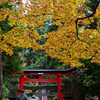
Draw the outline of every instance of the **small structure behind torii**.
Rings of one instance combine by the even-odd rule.
[[[75,67],[71,68],[65,69],[24,69],[24,71],[21,75],[20,79],[19,80],[20,83],[19,88],[21,90],[23,90],[24,86],[24,82],[56,82],[57,84],[58,98],[58,100],[63,100],[63,91],[60,90],[62,90],[61,85],[62,80],[61,76],[64,75],[68,75],[73,74],[73,70],[74,70],[77,68]],[[58,78],[50,79],[44,79],[43,80],[42,75],[54,75]],[[40,77],[37,79],[32,79],[24,78],[25,75],[37,75]]]

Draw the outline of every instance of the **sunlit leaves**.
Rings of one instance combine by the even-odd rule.
[[[12,54],[13,48],[17,46],[25,48],[30,48],[37,50],[38,48],[45,51],[47,55],[51,57],[52,58],[57,58],[61,60],[61,62],[64,62],[64,65],[69,64],[73,67],[74,66],[79,66],[83,65],[80,61],[79,63],[79,58],[88,59],[92,57],[94,57],[93,58],[92,62],[96,61],[94,62],[100,63],[100,31],[99,33],[100,27],[100,20],[99,22],[100,14],[99,15],[100,7],[96,10],[96,15],[87,19],[81,20],[78,21],[79,40],[76,35],[76,26],[75,22],[77,18],[85,17],[84,10],[88,9],[88,7],[83,3],[88,1],[84,0],[48,0],[48,2],[45,0],[30,0],[30,4],[28,1],[25,5],[21,0],[18,1],[20,2],[13,2],[13,0],[0,0],[0,6],[4,3],[8,2],[9,6],[13,4],[16,8],[17,9],[11,10],[7,8],[1,8],[0,11],[0,21],[4,21],[5,20],[7,16],[9,16],[8,21],[9,25],[13,27],[14,27],[13,29],[4,34],[3,34],[1,29],[0,34],[0,48],[8,53]],[[37,33],[37,29],[41,29],[45,26],[44,22],[49,18],[52,18],[51,22],[52,24],[57,26],[59,30],[47,33],[44,35],[47,40],[44,45],[41,45],[36,41],[41,39],[38,32]],[[90,24],[94,22],[94,17],[98,18],[97,27],[97,29],[86,29],[85,31],[85,26],[89,26]],[[18,26],[16,27],[13,26]]]
[[[100,47],[99,46],[100,41],[99,28],[99,21],[98,24],[98,30],[93,30],[89,29],[81,31],[80,30],[79,36],[80,40],[76,38],[75,28],[74,22],[75,24],[75,18],[80,18],[85,16],[84,13],[82,13],[84,6],[80,7],[77,6],[77,10],[75,7],[74,9],[72,5],[70,2],[66,3],[65,2],[66,7],[62,6],[63,4],[63,0],[62,3],[60,7],[57,7],[61,4],[56,4],[57,8],[54,8],[54,14],[53,19],[55,22],[52,23],[58,25],[59,25],[60,29],[59,27],[58,31],[47,34],[49,35],[45,34],[45,35],[48,39],[45,45],[47,47],[46,51],[47,55],[48,55],[55,58],[61,59],[61,62],[64,62],[64,64],[68,63],[72,66],[79,66],[83,65],[80,61],[79,63],[79,58],[88,59],[92,57],[93,57],[92,63],[93,61],[97,61],[95,62],[100,63],[99,60],[100,60],[99,53],[95,53],[98,52],[99,52]],[[92,22],[94,22],[94,17],[91,17],[91,18],[83,20],[80,20],[81,25],[84,26],[88,25]],[[62,26],[61,22],[65,22],[63,26]],[[60,26],[65,27],[67,28],[65,29],[60,27]],[[76,12],[78,13],[75,13],[75,9],[76,9]],[[77,12],[79,9],[80,13],[78,12]],[[60,10],[62,11],[59,13]],[[70,11],[72,12],[67,12]],[[65,15],[66,12],[66,17]],[[62,10],[61,9],[64,8]],[[61,13],[61,15],[59,14]],[[62,14],[64,13],[64,15]],[[57,21],[55,21],[56,19]],[[81,27],[80,28],[81,30]]]

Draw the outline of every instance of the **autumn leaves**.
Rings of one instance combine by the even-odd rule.
[[[1,8],[0,15],[0,21],[6,20],[5,19],[8,14],[9,16],[8,22],[10,26],[15,27],[10,31],[6,33],[2,34],[2,30],[0,30],[0,35],[3,39],[0,43],[0,48],[4,51],[10,54],[13,54],[13,47],[19,46],[25,48],[32,48],[36,50],[40,49],[45,51],[47,55],[51,57],[52,58],[57,58],[61,60],[61,62],[64,62],[63,66],[69,63],[71,67],[76,66],[84,66],[79,60],[79,58],[88,59],[92,57],[94,57],[93,58],[92,62],[96,61],[94,62],[100,63],[100,38],[99,31],[98,31],[100,27],[99,22],[100,22],[98,19],[97,28],[98,29],[85,29],[84,27],[82,31],[82,26],[87,26],[90,24],[95,21],[94,20],[94,16],[90,18],[82,20],[77,21],[77,23],[74,22],[78,19],[77,18],[85,17],[84,9],[88,9],[89,8],[84,5],[85,0],[71,0],[68,2],[65,0],[55,0],[57,1],[52,0],[48,0],[48,2],[45,0],[32,0],[34,1],[30,1],[32,5],[29,5],[21,3],[18,5],[20,9],[16,11],[14,9],[13,11],[7,8]],[[58,30],[47,33],[43,36],[48,39],[47,40],[44,45],[41,45],[36,41],[41,39],[41,37],[37,31],[37,29],[42,29],[44,24],[44,21],[49,18],[50,17],[52,18],[51,23],[54,25],[58,26]],[[99,7],[98,6],[97,13],[95,14],[95,18],[99,18]],[[0,0],[0,5],[5,2],[11,3],[13,1],[3,0],[1,2]],[[27,5],[25,6],[28,7],[28,11],[26,15],[23,11],[27,10],[23,5]],[[80,22],[81,24],[79,28],[78,25]],[[77,30],[76,27],[76,23],[77,25]],[[79,39],[77,37],[78,35]]]

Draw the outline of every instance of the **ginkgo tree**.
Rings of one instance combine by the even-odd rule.
[[[98,1],[96,6],[95,7],[94,12],[90,12],[90,15],[88,16],[85,15],[84,10],[88,9],[88,8],[84,3],[88,1],[86,0],[25,0],[28,1],[24,4],[22,0],[0,0],[0,11],[0,20],[1,22],[5,20],[8,16],[8,22],[10,26],[15,27],[13,28],[7,32],[3,33],[1,28],[0,31],[0,48],[1,52],[6,52],[6,54],[12,55],[13,53],[13,47],[17,47],[30,48],[37,50],[41,49],[41,50],[45,49],[46,54],[52,58],[57,58],[61,60],[62,63],[63,61],[65,66],[68,62],[69,63],[71,67],[76,66],[84,66],[84,64],[79,61],[79,58],[87,59],[92,58],[92,62],[96,62],[100,65],[100,44],[99,23],[100,21],[98,19],[97,28],[98,29],[83,29],[81,32],[81,26],[86,26],[90,24],[90,23],[94,21],[94,16],[99,19],[100,15],[99,13],[100,7],[98,6],[100,1],[100,0]],[[57,31],[53,31],[46,34],[44,35],[47,39],[47,41],[42,45],[38,45],[40,44],[36,41],[41,39],[38,32],[37,33],[37,29],[42,29],[43,27],[44,21],[50,17],[52,18],[52,24],[55,25],[59,26]],[[19,9],[12,10],[8,8],[3,6],[6,3],[10,6],[18,8]],[[0,67],[0,72],[2,71],[2,67]],[[0,90],[2,90],[2,86],[0,86]]]

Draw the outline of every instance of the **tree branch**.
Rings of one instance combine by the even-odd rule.
[[[87,16],[81,18],[77,18],[76,23],[75,21],[76,25],[76,34],[78,39],[79,39],[78,34],[78,27],[77,26],[78,20],[82,20],[93,16],[96,12],[97,7],[99,6],[100,0],[98,0],[98,1],[94,10],[93,13]]]

